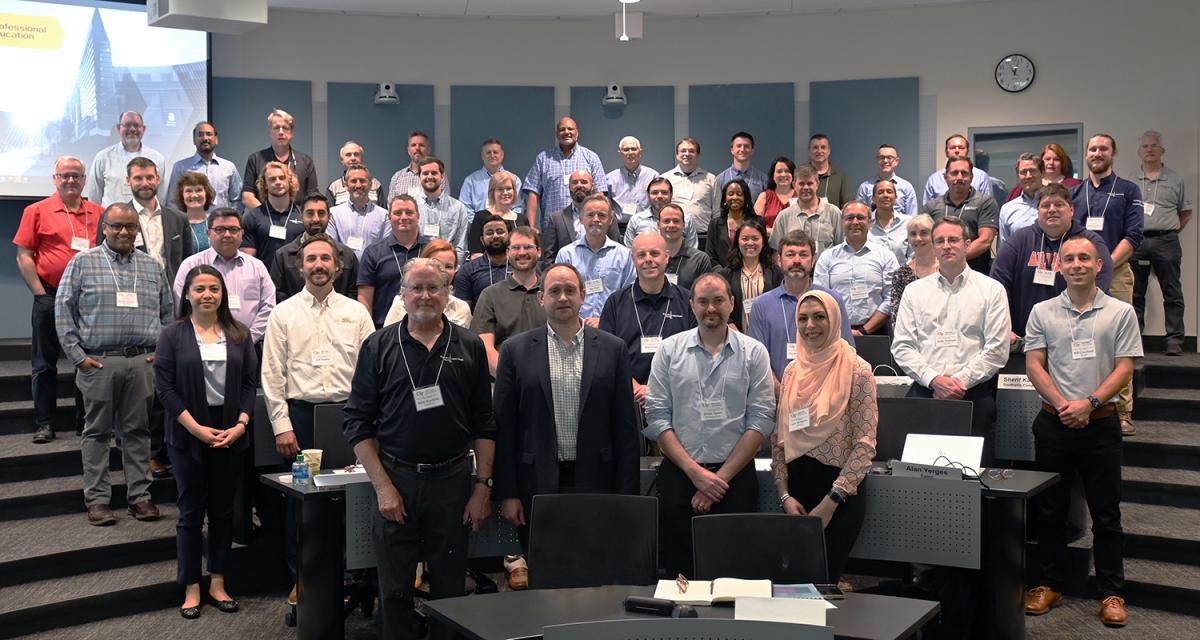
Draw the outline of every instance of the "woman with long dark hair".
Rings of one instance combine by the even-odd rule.
[[[224,577],[231,546],[234,497],[240,476],[242,458],[249,439],[245,437],[255,401],[257,359],[248,329],[233,318],[229,308],[225,283],[219,271],[210,265],[200,265],[187,272],[180,301],[178,319],[161,332],[154,359],[155,387],[166,412],[165,437],[177,485],[179,514],[177,529],[178,582],[185,585],[185,599],[179,611],[184,618],[196,619],[202,603],[201,586],[202,529],[206,513],[209,524],[208,547],[208,571],[212,575],[207,597],[221,612],[236,612],[239,604],[226,592]]]
[[[762,217],[754,216],[743,221],[736,230],[725,266],[716,270],[730,283],[736,305],[730,319],[738,329],[744,331],[749,325],[750,308],[755,298],[763,293],[779,286],[783,279],[783,273],[777,264],[776,250],[766,243],[768,235]]]
[[[744,220],[761,217],[753,211],[750,196],[751,192],[746,182],[741,179],[734,179],[725,184],[721,189],[721,211],[719,216],[714,216],[709,224],[705,249],[714,265],[727,265],[728,254],[734,242],[734,235]]]

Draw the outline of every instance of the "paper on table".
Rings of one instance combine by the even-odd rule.
[[[776,598],[738,597],[735,601],[735,620],[778,622],[826,626],[826,608],[837,608],[823,600]]]

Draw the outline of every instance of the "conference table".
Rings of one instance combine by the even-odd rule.
[[[653,617],[624,611],[623,600],[627,595],[653,596],[654,586],[614,586],[586,588],[513,591],[484,595],[474,595],[427,602],[424,606],[429,616],[444,623],[454,633],[472,640],[507,640],[541,638],[544,626],[582,622]],[[870,594],[848,593],[845,599],[832,601],[836,609],[827,610],[827,625],[833,628],[836,638],[868,640],[897,640],[912,637],[940,612],[938,602]],[[732,618],[735,610],[732,606],[696,606],[700,618]]]

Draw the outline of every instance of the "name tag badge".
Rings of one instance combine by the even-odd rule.
[[[570,184],[570,174],[565,172],[562,176],[562,180],[565,187],[566,186],[569,191]]]
[[[593,279],[585,280],[585,291],[588,295],[600,293],[603,291],[603,283],[602,279],[597,278]]]
[[[228,305],[231,310],[241,310],[241,303],[240,296],[234,295],[229,295],[228,300]]]
[[[347,239],[347,246],[353,250],[357,251],[362,249],[364,244],[362,238],[357,236],[352,236]]]
[[[793,342],[789,342],[786,346],[786,357],[789,361],[791,360],[795,360],[797,356],[797,344]]]
[[[440,229],[439,225],[435,223],[422,225],[422,233],[426,236],[432,238],[438,237],[440,233]]]
[[[722,421],[726,419],[726,412],[724,402],[717,400],[702,400],[700,404],[701,421]]]
[[[1093,339],[1087,339],[1083,340],[1072,340],[1072,358],[1077,360],[1080,359],[1091,359],[1096,357],[1095,343]]]
[[[318,347],[313,349],[311,357],[311,366],[329,366],[334,364],[334,355],[333,350],[329,347]]]
[[[269,231],[269,236],[270,238],[283,240],[286,239],[287,232],[285,226],[271,224]]]
[[[643,354],[652,354],[657,353],[661,346],[663,340],[661,336],[642,336],[640,340],[640,352]]]
[[[1150,267],[1151,265],[1151,261],[1147,260],[1138,260],[1136,264],[1140,267]]]
[[[424,411],[443,406],[444,402],[440,388],[437,384],[423,387],[416,388],[413,395],[414,401],[417,411]]]
[[[806,429],[810,426],[810,421],[809,410],[806,408],[790,411],[789,416],[788,427],[790,432]]]
[[[83,251],[90,248],[88,239],[81,237],[72,237],[71,244],[70,246],[73,251]]]
[[[935,332],[935,344],[939,347],[957,347],[959,339],[956,332],[947,330],[940,330]]]
[[[1033,280],[1034,284],[1052,286],[1055,284],[1055,274],[1052,270],[1041,268],[1036,268]]]
[[[637,211],[637,207],[636,203],[621,203],[621,208],[623,214],[629,215],[634,215]]]
[[[1086,229],[1093,231],[1102,231],[1104,227],[1104,220],[1103,216],[1090,216],[1086,218]]]
[[[138,308],[138,300],[136,292],[131,291],[127,292],[118,291],[116,294],[116,305],[120,308]]]
[[[1144,212],[1146,216],[1152,216],[1155,210],[1155,205],[1152,203],[1144,203],[1143,208],[1144,206]]]
[[[209,344],[201,344],[199,349],[202,360],[208,362],[223,362],[227,360],[227,352],[225,344],[214,343]]]
[[[853,300],[857,300],[866,299],[869,294],[869,287],[863,283],[859,285],[852,285],[850,289],[850,298]]]
[[[678,285],[678,274],[671,273],[667,273],[666,278],[668,282],[674,285]]]

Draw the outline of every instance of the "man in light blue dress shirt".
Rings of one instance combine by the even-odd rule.
[[[609,199],[604,193],[594,193],[586,198],[580,207],[580,216],[584,225],[584,235],[576,241],[561,248],[554,262],[572,264],[584,278],[586,298],[580,313],[589,326],[599,327],[599,319],[605,303],[610,295],[632,284],[636,276],[630,250],[608,236],[612,213]]]
[[[461,202],[445,193],[444,164],[439,158],[428,156],[418,161],[420,181],[423,192],[421,197],[417,199],[420,217],[420,235],[425,242],[438,238],[446,240],[455,246],[458,256],[458,264],[464,264],[467,260],[467,246],[466,237],[473,214]]]
[[[608,191],[605,171],[597,154],[582,145],[578,144],[579,132],[577,124],[570,116],[560,118],[556,125],[556,146],[539,153],[524,180],[523,190],[527,198],[526,210],[530,226],[543,230],[548,217],[570,205],[569,181],[571,174],[581,169],[588,171],[594,180],[594,190],[602,194]]]
[[[1031,153],[1024,153],[1019,156],[1016,169],[1022,189],[1021,195],[1003,204],[999,213],[999,246],[1002,246],[1017,230],[1037,224],[1038,216],[1038,194],[1043,185],[1044,162],[1039,154]]]
[[[750,188],[751,193],[748,203],[752,203],[756,201],[759,194],[766,189],[768,179],[765,172],[750,165],[754,152],[754,138],[749,132],[739,131],[732,136],[730,152],[733,160],[731,166],[717,175],[716,183],[719,190],[723,190],[726,184],[735,179],[744,180]]]
[[[648,183],[646,191],[647,208],[638,211],[629,219],[623,239],[625,246],[632,249],[633,241],[637,235],[647,232],[658,232],[660,213],[664,207],[671,203],[673,198],[673,188],[671,183],[666,177],[656,177]],[[684,244],[693,249],[698,249],[698,241],[696,229],[692,219],[685,219]]]
[[[692,575],[692,551],[691,520],[694,514],[756,512],[758,485],[753,462],[754,454],[774,431],[776,403],[767,347],[747,335],[729,329],[728,322],[734,306],[731,288],[722,275],[707,273],[695,280],[691,304],[699,327],[666,337],[658,348],[652,362],[645,405],[647,424],[643,434],[657,442],[664,455],[657,477],[661,561],[669,575]]]
[[[855,201],[846,205],[843,211],[844,242],[822,253],[814,268],[813,282],[840,293],[846,303],[849,321],[855,335],[872,334],[885,329],[892,310],[891,291],[891,277],[899,265],[892,251],[880,244],[868,242],[868,230],[869,210],[865,204]]]
[[[633,136],[625,136],[619,143],[619,152],[622,158],[622,166],[608,173],[606,178],[611,196],[617,203],[621,210],[618,214],[618,221],[628,221],[635,213],[647,209],[650,205],[647,193],[647,187],[659,174],[657,170],[641,164],[643,151],[639,140]],[[631,247],[631,241],[625,244]]]
[[[878,149],[876,159],[878,174],[876,179],[864,180],[859,186],[856,193],[856,199],[870,205],[873,201],[874,187],[879,180],[888,180],[893,183],[896,193],[895,209],[899,212],[910,216],[917,215],[920,206],[913,185],[905,179],[896,175],[895,172],[900,163],[900,157],[896,148],[888,144],[883,144]]]
[[[460,189],[459,199],[472,213],[486,210],[488,205],[488,189],[491,178],[497,171],[506,171],[503,163],[505,155],[501,142],[495,138],[489,138],[482,143],[481,156],[483,167],[467,176]],[[524,206],[518,197],[513,203],[511,209],[518,213],[523,212]],[[520,194],[522,186],[520,178],[514,175],[514,186],[516,193]]]
[[[347,168],[344,178],[349,197],[347,202],[333,207],[330,212],[331,218],[326,232],[335,240],[349,247],[361,261],[364,249],[386,235],[389,229],[387,209],[378,205],[371,200],[371,187],[374,182],[368,169],[360,163]]]
[[[943,170],[937,170],[928,177],[923,194],[922,205],[945,194],[949,187]],[[969,144],[965,136],[958,134],[954,134],[945,140],[945,153],[947,160],[957,157],[969,158]],[[991,178],[983,169],[972,166],[972,172],[971,187],[980,193],[989,194],[993,193]]]
[[[185,173],[191,172],[204,174],[214,191],[214,196],[209,209],[228,207],[242,209],[241,196],[242,177],[235,163],[215,155],[215,150],[218,145],[218,134],[213,124],[206,121],[202,121],[193,128],[193,142],[197,153],[175,163],[170,170],[166,201],[170,206],[175,203],[178,182]]]

